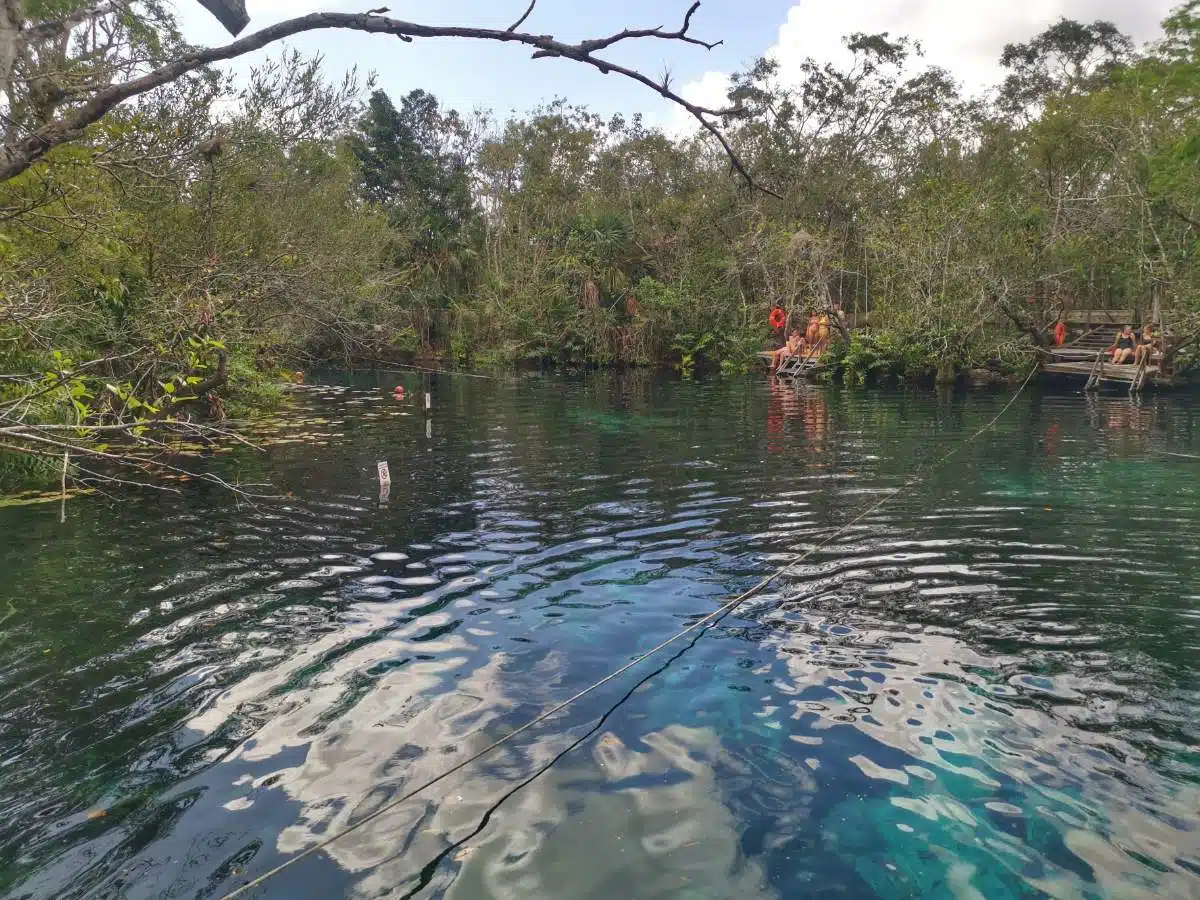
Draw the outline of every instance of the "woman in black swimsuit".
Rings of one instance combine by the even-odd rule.
[[[1122,364],[1132,362],[1135,352],[1136,340],[1131,326],[1126,325],[1116,337],[1112,348],[1112,356],[1111,360],[1113,364]]]

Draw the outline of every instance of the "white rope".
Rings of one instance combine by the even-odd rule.
[[[814,547],[798,555],[742,593],[708,614],[604,677],[483,748],[440,774],[426,781],[354,823],[322,840],[224,896],[221,900],[235,900],[302,860],[318,852],[336,841],[396,808],[410,799],[484,757],[519,735],[531,729],[639,665],[688,635],[722,618],[737,607],[775,582],[792,566],[802,563],[826,547],[921,478],[922,473],[915,473],[898,486],[889,491]],[[1011,398],[993,418],[934,464],[924,474],[939,468],[997,423],[1016,401],[1038,370],[1036,363]]]

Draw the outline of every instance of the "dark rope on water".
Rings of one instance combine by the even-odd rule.
[[[410,900],[430,884],[437,869],[448,856],[483,831],[505,802],[541,776],[566,756],[597,733],[611,716],[619,709],[644,685],[662,673],[696,644],[705,631],[701,631],[658,668],[645,675],[600,717],[591,728],[557,754],[544,765],[495,801],[486,811],[475,829],[464,837],[448,846],[421,869],[417,885],[410,891],[401,896],[398,900]],[[719,620],[710,623],[715,626]]]
[[[362,819],[327,837],[224,896],[221,900],[233,900],[246,894],[300,861],[322,850],[338,840],[370,823],[479,760],[523,733],[535,727],[689,635],[718,622],[747,600],[760,593],[776,581],[789,569],[804,562],[828,546],[930,472],[942,466],[994,426],[1010,409],[1038,371],[1036,363],[1012,396],[995,416],[925,471],[915,473],[887,492],[815,546],[799,554],[743,592],[614,671],[447,769],[377,809]]]
[[[398,370],[419,372],[446,376],[471,378],[485,380],[497,380],[496,376],[487,375],[469,372],[423,367],[411,364],[388,362],[385,368],[378,369],[379,372],[397,374]]]

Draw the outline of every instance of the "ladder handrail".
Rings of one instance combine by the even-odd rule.
[[[1104,351],[1098,351],[1094,363],[1084,390],[1087,391],[1097,385],[1103,373],[1103,364],[1102,360],[1105,354]]]

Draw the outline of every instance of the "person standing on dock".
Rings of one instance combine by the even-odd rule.
[[[1054,340],[1056,346],[1061,347],[1065,345],[1068,334],[1068,327],[1065,321],[1059,320],[1055,326],[1054,331]]]

